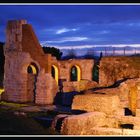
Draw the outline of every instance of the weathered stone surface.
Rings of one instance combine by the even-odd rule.
[[[136,109],[136,117],[140,117],[140,109]]]
[[[62,79],[66,79],[67,82],[70,82],[70,73],[72,66],[78,66],[80,69],[80,75],[81,77],[79,82],[73,82],[64,84],[64,91],[68,92],[69,91],[79,91],[91,88],[96,86],[96,82],[92,82],[92,69],[94,65],[94,60],[92,59],[86,60],[88,59],[72,59],[64,61],[59,61],[57,60],[49,54],[45,54],[42,49],[36,36],[31,25],[27,24],[26,20],[14,20],[8,22],[6,30],[6,35],[5,54],[5,71],[4,82],[5,94],[3,97],[4,100],[16,102],[33,102],[39,104],[52,104],[57,91],[58,91],[58,86],[51,73],[51,68],[54,64],[58,69],[58,78]],[[37,73],[31,76],[27,71],[28,66],[32,64],[36,65]]]
[[[99,77],[99,84],[102,86],[109,86],[114,84],[115,82],[126,79],[127,78],[138,78],[140,77],[140,73],[139,68],[140,70],[140,63],[139,65],[140,58],[138,57],[131,57],[123,56],[121,57],[113,56],[111,57],[103,57],[100,62]]]
[[[93,88],[97,86],[97,83],[93,81],[83,80],[82,80],[78,82],[77,81],[71,82],[72,81],[67,82],[63,82],[63,87],[64,85],[63,91],[66,92],[76,91],[81,92],[79,91],[87,90]]]
[[[68,117],[64,119],[61,130],[61,134],[66,135],[83,135],[85,134],[87,130],[91,129],[92,127],[101,126],[105,125],[105,121],[106,117],[105,113],[99,112],[89,112],[91,113],[86,113],[79,115],[73,115]]]
[[[85,135],[117,135],[115,136],[119,135],[124,136],[134,135],[137,136],[135,135],[139,136],[140,132],[140,130],[135,130],[127,129],[123,129],[109,128],[100,127],[96,127],[94,128],[93,128],[86,133]]]
[[[39,104],[53,104],[54,100],[55,97],[57,92],[58,92],[58,87],[55,80],[54,80],[50,74],[48,74],[40,73],[38,76],[37,82],[37,86],[36,93],[37,91],[36,96],[36,103]]]
[[[63,122],[63,120],[67,117],[71,115],[64,114],[60,114],[56,116],[53,120],[51,126],[52,130],[57,131],[59,130],[56,130],[56,126],[58,125],[58,121],[59,121],[59,125],[63,125],[62,124]],[[59,126],[60,128],[61,131],[61,126]],[[60,123],[61,120],[61,124]]]
[[[140,131],[140,118],[136,116],[137,117],[131,116],[116,116],[116,120],[118,121],[119,126],[123,124],[130,124],[134,125],[133,129],[137,129],[138,130],[139,129]]]
[[[122,129],[114,128],[98,127],[95,127],[91,128],[89,131],[88,129],[85,135],[123,135],[123,133]]]
[[[131,110],[134,115],[135,115],[137,107],[138,109],[140,105],[139,104],[140,96],[139,98],[140,94],[140,88],[139,90],[140,84],[140,78],[136,78],[134,79],[130,79],[120,84],[121,85],[117,88],[120,90],[119,94],[118,94],[121,101],[121,102],[125,103],[123,105],[123,107],[127,107]]]
[[[118,111],[120,107],[120,103],[119,98],[117,95],[113,95],[103,94],[99,93],[101,94],[91,94],[77,95],[74,97],[72,105],[72,109],[84,110],[90,112],[96,111],[103,112],[107,114],[112,115],[117,111]]]
[[[133,130],[127,129],[123,129],[123,135],[128,135],[139,136],[140,134],[140,130]]]
[[[70,71],[72,67],[73,66],[77,65],[77,67],[78,65],[81,71],[81,80],[88,80],[92,81],[92,71],[94,64],[94,60],[92,59],[71,59],[67,60],[59,61],[60,73],[60,78],[62,79],[66,79],[66,81],[70,81]]]

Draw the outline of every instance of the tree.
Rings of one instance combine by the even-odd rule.
[[[99,59],[100,61],[103,56],[103,54],[101,50]]]
[[[55,56],[58,60],[60,60],[63,53],[57,48],[53,47],[47,47],[43,46],[43,49],[44,53],[49,53],[53,55],[51,56]]]
[[[94,50],[93,49],[89,49],[85,55],[85,58],[90,59],[94,59]]]
[[[67,57],[69,59],[77,58],[76,57],[76,51],[75,53],[74,49],[72,49],[68,52]]]

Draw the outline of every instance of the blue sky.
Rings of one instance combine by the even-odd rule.
[[[110,48],[114,47],[119,47],[130,46],[134,48],[140,48],[140,5],[0,5],[0,41],[5,41],[5,29],[7,20],[20,19],[27,19],[28,23],[32,25],[39,40],[42,45],[55,46],[59,48],[68,49],[81,49],[97,47],[97,48],[106,46]]]

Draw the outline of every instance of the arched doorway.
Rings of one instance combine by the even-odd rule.
[[[28,77],[27,84],[27,93],[28,101],[31,102],[35,103],[36,99],[36,85],[38,72],[38,68],[37,68],[36,64],[32,63],[28,65],[27,70],[28,75],[26,76]]]
[[[80,81],[81,79],[81,70],[79,66],[75,65],[73,66],[72,67],[70,73],[70,80],[73,81]]]
[[[92,72],[92,80],[98,82],[99,82],[99,65],[95,64],[93,67]]]
[[[57,66],[53,65],[52,64],[51,71],[52,77],[56,80],[57,86],[58,84],[58,79],[59,73],[58,75],[58,70]]]

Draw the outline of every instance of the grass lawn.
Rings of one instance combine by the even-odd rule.
[[[19,110],[20,106],[24,106],[23,105],[11,103],[0,102],[0,135],[10,135],[14,134],[15,135],[48,135],[56,135],[57,133],[52,131],[51,128],[47,128],[43,127],[40,123],[35,120],[34,117],[37,116],[43,115],[43,113],[37,113],[32,112],[28,113],[24,116],[25,115],[16,115],[14,112],[17,110]],[[45,112],[44,115],[47,115]],[[52,112],[51,115],[53,115]]]

